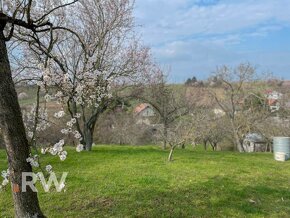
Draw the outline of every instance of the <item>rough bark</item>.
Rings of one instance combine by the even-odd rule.
[[[235,146],[236,150],[240,152],[244,152],[245,151],[243,145],[243,141],[240,136],[236,126],[235,123],[234,112],[233,115],[231,117],[231,126],[233,130],[233,134],[235,142]]]
[[[91,118],[84,126],[83,143],[84,146],[86,151],[90,151],[92,150],[92,146],[94,141],[94,132],[97,120],[98,120],[99,114],[97,113],[96,112],[95,116],[91,117]]]
[[[84,131],[84,140],[85,150],[87,151],[91,151],[92,149],[93,142],[93,138],[94,128],[86,127]]]
[[[243,145],[243,143],[239,136],[240,135],[236,132],[233,134],[235,134],[234,138],[235,136],[236,148],[239,152],[245,152]]]
[[[13,192],[14,205],[15,211],[15,216],[20,218],[29,217],[44,217],[40,209],[37,194],[33,192],[29,187],[26,192],[21,192],[22,176],[22,172],[32,172],[32,167],[26,160],[30,152],[29,145],[26,136],[25,129],[22,118],[21,111],[17,97],[17,95],[12,78],[10,64],[8,59],[7,50],[4,38],[3,31],[4,25],[0,24],[0,35],[0,126],[3,136],[7,154],[10,173],[11,186],[16,190],[15,187],[19,188],[20,192]]]

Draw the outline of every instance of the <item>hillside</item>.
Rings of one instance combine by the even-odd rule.
[[[51,163],[56,172],[69,172],[65,193],[39,193],[41,205],[45,214],[49,217],[173,217],[290,217],[290,186],[289,182],[290,174],[290,162],[283,163],[275,162],[270,154],[243,154],[227,152],[207,152],[189,149],[176,151],[174,162],[170,163],[166,161],[168,151],[160,150],[156,147],[139,147],[102,146],[95,147],[92,153],[77,153],[73,150],[69,150],[68,159],[61,164],[56,158],[49,156],[43,156],[42,163]],[[13,217],[13,205],[9,189],[1,193],[0,204],[0,217]],[[6,166],[4,151],[0,151],[0,170],[4,170]]]
[[[192,86],[184,86],[184,84],[169,84],[170,88],[175,91],[178,92],[182,91],[184,87],[186,87],[188,95],[194,97],[199,100],[203,104],[207,105],[211,103],[209,103],[208,94],[206,90],[208,88],[214,92],[217,93],[218,96],[223,97],[223,89],[220,87],[210,87],[204,86],[206,87]],[[268,90],[276,90],[284,94],[289,94],[290,81],[284,81],[282,86],[278,86],[275,84],[267,83],[263,81],[252,83],[247,84],[247,89],[251,90],[254,93],[259,93],[263,94]],[[26,93],[28,98],[20,99],[20,104],[23,106],[27,106],[31,105],[35,103],[37,88],[34,86],[21,86],[17,88],[18,95],[20,93]],[[198,99],[195,95],[199,95]],[[45,95],[42,92],[41,96]],[[42,100],[43,102],[43,98],[41,98]]]

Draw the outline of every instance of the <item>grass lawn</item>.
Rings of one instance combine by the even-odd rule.
[[[137,217],[290,217],[290,162],[283,163],[275,162],[270,154],[243,154],[228,152],[211,152],[187,150],[177,150],[175,154],[175,161],[171,163],[166,162],[168,152],[155,147],[100,146],[95,148],[91,153],[84,152],[79,154],[69,148],[68,159],[62,163],[56,158],[48,155],[43,157],[43,162],[48,162],[52,164],[56,172],[69,172],[66,192],[60,193],[45,193],[41,191],[39,195],[41,206],[45,214],[49,217]],[[0,217],[13,217],[13,205],[11,198],[10,190],[6,190],[0,194]],[[4,170],[6,166],[6,159],[4,151],[0,151],[0,170]]]

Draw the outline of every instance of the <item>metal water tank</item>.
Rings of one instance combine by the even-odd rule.
[[[273,146],[274,156],[275,160],[280,161],[286,161],[290,159],[290,137],[275,137],[273,141]]]

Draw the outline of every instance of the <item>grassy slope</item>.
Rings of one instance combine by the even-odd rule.
[[[290,174],[290,162],[280,163],[274,161],[271,154],[242,154],[227,152],[206,152],[202,151],[178,150],[175,154],[175,163],[166,163],[168,152],[152,147],[132,147],[104,146],[95,148],[93,152],[89,153],[84,152],[79,154],[70,149],[68,158],[65,162],[61,163],[55,158],[48,156],[44,156],[44,162],[49,161],[54,167],[55,171],[66,171],[70,173],[67,182],[67,191],[63,193],[39,193],[42,209],[48,217],[179,217],[290,217],[290,186],[289,182]],[[9,189],[0,195],[0,217],[12,217],[13,207]],[[0,170],[5,168],[5,153],[0,150]]]

